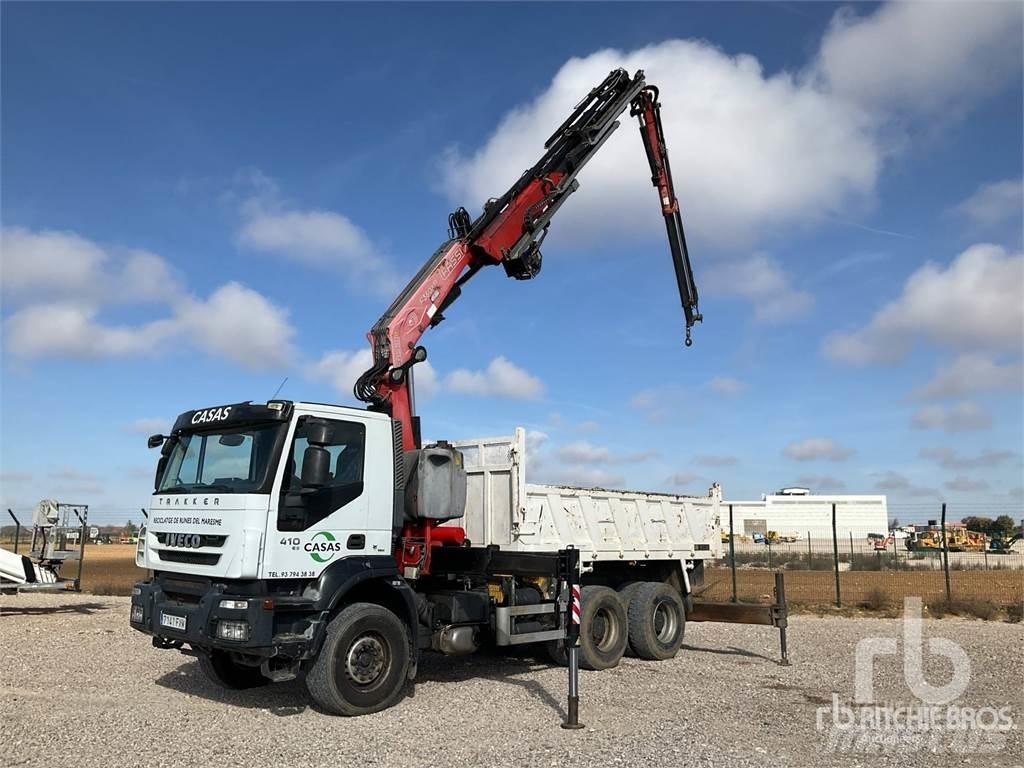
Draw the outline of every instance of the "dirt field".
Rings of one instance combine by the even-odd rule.
[[[423,656],[416,684],[392,710],[356,719],[329,717],[312,707],[300,680],[247,691],[225,691],[208,682],[192,657],[153,648],[148,637],[128,628],[128,598],[69,594],[0,596],[0,643],[5,661],[0,676],[0,764],[25,768],[137,766],[268,765],[280,768],[354,765],[387,768],[470,766],[502,768],[626,766],[707,768],[804,767],[939,768],[968,765],[992,768],[1024,764],[1024,714],[1020,681],[1024,674],[1022,625],[961,619],[925,620],[924,638],[946,638],[962,647],[971,664],[969,684],[956,701],[962,708],[1009,707],[1016,727],[966,748],[955,731],[941,734],[938,744],[886,752],[861,746],[831,747],[833,695],[845,706],[854,696],[855,648],[864,638],[903,638],[900,620],[798,616],[790,622],[791,667],[778,666],[778,635],[771,628],[707,623],[689,624],[683,650],[670,662],[648,662],[628,657],[612,670],[581,673],[581,731],[561,730],[566,694],[566,671],[526,655]],[[919,705],[905,678],[902,654],[878,657],[873,678],[875,701]],[[924,677],[935,686],[951,679],[947,659],[924,650]]]
[[[82,590],[94,594],[115,595],[128,595],[133,584],[146,578],[146,571],[135,567],[135,545],[107,544],[109,545],[87,545],[86,549],[82,580]],[[77,573],[78,561],[68,561],[62,568],[62,576],[73,576]]]
[[[908,596],[920,596],[924,601],[944,599],[945,595],[944,573],[940,571],[852,571],[840,573],[840,592],[843,602],[851,604],[869,600],[874,590],[879,590],[895,603]],[[1024,572],[1011,570],[969,571],[952,570],[950,574],[953,598],[961,600],[987,600],[1003,606],[1019,606],[1024,600]],[[810,605],[834,602],[835,576],[831,571],[786,571],[785,578],[786,598],[793,603]],[[740,598],[756,599],[764,595],[770,596],[774,585],[773,573],[767,570],[739,568],[737,572],[737,593]],[[703,596],[712,600],[728,600],[731,595],[731,576],[728,568],[707,569],[705,580],[707,589]]]

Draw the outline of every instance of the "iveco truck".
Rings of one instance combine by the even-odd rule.
[[[403,451],[400,423],[382,414],[355,408],[278,400],[198,409],[180,415],[169,435],[150,438],[160,454],[147,524],[139,539],[136,564],[153,575],[132,590],[131,626],[152,636],[154,646],[192,654],[209,677],[225,687],[245,688],[301,677],[313,699],[328,712],[355,716],[392,705],[415,675],[420,652],[463,654],[488,646],[535,643],[559,662],[569,614],[566,587],[582,574],[580,657],[585,669],[614,667],[629,646],[641,658],[657,660],[674,657],[682,643],[689,599],[702,577],[704,562],[721,554],[718,487],[705,498],[528,484],[523,433]],[[401,552],[394,552],[402,533],[422,519],[443,520],[420,539],[406,537]]]

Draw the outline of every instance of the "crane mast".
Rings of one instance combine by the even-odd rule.
[[[577,174],[619,126],[618,117],[627,109],[639,120],[640,132],[662,208],[685,322],[686,346],[691,345],[691,326],[702,320],[661,123],[657,88],[647,84],[642,70],[631,77],[625,69],[616,69],[587,94],[546,142],[544,155],[499,198],[489,200],[474,221],[462,207],[449,216],[449,239],[435,251],[367,334],[373,353],[373,365],[359,377],[353,390],[356,398],[388,413],[403,426],[403,450],[419,448],[420,438],[415,412],[412,367],[426,359],[426,350],[417,344],[424,331],[442,321],[446,309],[460,296],[462,286],[483,267],[501,263],[508,277],[521,280],[534,278],[541,269],[541,246],[553,215],[578,187]]]

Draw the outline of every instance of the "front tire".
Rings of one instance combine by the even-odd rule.
[[[401,695],[407,683],[410,663],[410,638],[405,624],[391,611],[373,603],[355,603],[344,608],[328,625],[326,638],[319,654],[306,676],[306,687],[313,700],[328,713],[346,716],[358,716],[383,710],[393,705]]]
[[[214,650],[207,653],[203,653],[198,656],[199,666],[211,682],[228,689],[241,690],[263,686],[270,682],[261,672],[259,667],[248,666],[240,664],[231,659],[230,654],[224,651]]]

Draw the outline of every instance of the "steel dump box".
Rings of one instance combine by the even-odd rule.
[[[699,560],[721,557],[720,518],[720,489],[714,485],[707,497],[700,497],[526,483],[525,431],[518,427],[512,436],[455,441],[453,445],[463,452],[467,477],[466,515],[450,522],[464,528],[468,539],[475,545],[497,545],[511,551],[553,551],[571,545],[580,549],[583,561]]]

